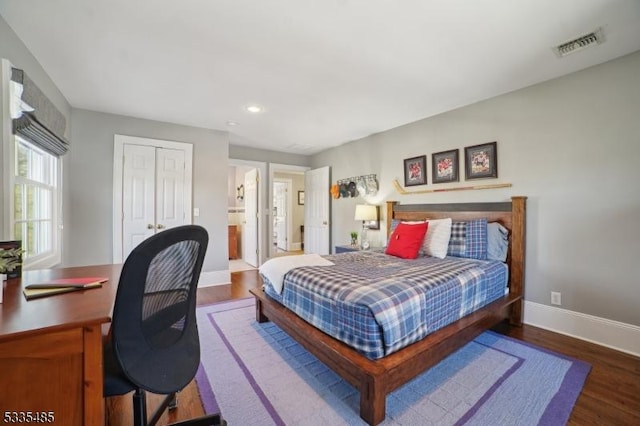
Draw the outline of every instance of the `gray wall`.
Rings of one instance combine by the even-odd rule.
[[[268,258],[270,251],[270,244],[272,241],[272,230],[269,195],[271,194],[269,176],[269,170],[273,164],[280,164],[308,167],[311,162],[311,157],[308,156],[253,148],[249,146],[229,144],[229,158],[233,160],[238,160],[261,163],[264,167],[264,170],[260,171],[260,192],[259,209],[261,210],[262,226],[260,233],[262,237],[261,251],[263,261]],[[238,139],[237,135],[234,139]]]
[[[62,113],[65,117],[67,121],[67,127],[66,134],[68,137],[71,133],[71,106],[35,58],[13,31],[3,18],[0,15],[0,58],[9,60],[13,66],[24,70],[43,92]],[[0,197],[0,224],[4,223],[4,210],[3,197]],[[63,197],[63,209],[66,210],[67,202],[66,193]],[[0,173],[0,190],[4,191],[4,184],[2,181],[2,173]],[[0,140],[0,159],[2,159],[3,144]],[[9,237],[7,235],[2,235],[3,240]],[[63,156],[63,168],[66,162]],[[0,109],[3,107],[0,101]]]
[[[313,167],[331,165],[333,180],[363,174],[376,173],[381,183],[380,195],[369,201],[382,205],[384,200],[398,200],[403,203],[425,203],[508,200],[511,195],[528,195],[526,278],[526,300],[550,305],[550,291],[562,292],[562,308],[640,326],[640,292],[638,288],[640,241],[640,92],[640,52],[579,72],[368,137],[315,155],[312,162]],[[431,153],[459,148],[462,158],[465,146],[498,141],[499,178],[472,182],[476,184],[506,182],[514,184],[511,189],[438,193],[422,195],[398,195],[392,187],[393,178],[403,184],[403,159],[427,153],[429,185],[409,189],[446,187],[431,184]],[[332,200],[332,228],[334,244],[346,243],[349,231],[359,226],[353,219],[355,204],[363,200],[359,198]],[[370,233],[370,239],[382,246],[385,237],[384,222],[381,231]],[[469,185],[461,169],[461,185]]]
[[[193,206],[200,208],[200,216],[193,219],[194,223],[204,226],[209,232],[210,242],[203,272],[228,270],[227,218],[228,162],[228,141],[226,132],[177,125],[78,109],[73,109],[73,130],[72,135],[73,147],[68,157],[68,166],[65,172],[69,182],[65,190],[70,196],[70,213],[67,218],[64,237],[66,242],[63,260],[66,266],[111,263],[113,249],[112,245],[113,156],[115,134],[167,140],[193,144]]]
[[[71,109],[70,105],[64,96],[55,85],[46,72],[35,58],[2,17],[0,15],[0,57],[11,61],[13,65],[26,71],[29,76],[47,96],[58,109],[64,114],[67,119],[67,136],[69,133],[70,125]]]
[[[231,144],[229,147],[229,158],[234,159],[270,163],[285,164],[289,165],[306,166],[310,166],[311,157],[309,156],[259,149]]]

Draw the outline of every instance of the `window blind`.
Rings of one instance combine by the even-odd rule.
[[[66,120],[64,116],[26,74],[23,70],[12,68],[11,80],[22,86],[21,100],[34,110],[29,112],[23,110],[19,117],[13,119],[13,132],[24,137],[43,149],[55,155],[63,155],[68,152],[69,144],[64,135],[66,127]]]

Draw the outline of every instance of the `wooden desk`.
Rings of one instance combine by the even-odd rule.
[[[0,417],[0,422],[4,420],[5,412],[32,413],[52,412],[57,425],[103,425],[104,421],[102,340],[102,325],[111,321],[112,310],[122,265],[104,265],[98,266],[82,267],[23,272],[23,278],[8,280],[4,285],[4,299],[0,307]],[[27,301],[22,292],[23,286],[31,283],[42,282],[55,278],[93,276],[106,277],[110,280],[98,288],[56,295]]]

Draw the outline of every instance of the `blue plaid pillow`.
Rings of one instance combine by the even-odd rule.
[[[454,222],[452,226],[447,255],[465,258],[487,260],[487,248],[488,244],[487,237],[487,219],[483,218],[464,222]]]

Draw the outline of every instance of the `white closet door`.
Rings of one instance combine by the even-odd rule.
[[[136,137],[116,135],[114,142],[114,263],[123,262],[134,248],[141,242],[150,236],[162,230],[191,223],[192,148],[190,144]]]
[[[154,147],[126,144],[124,148],[123,183],[123,196],[122,200],[123,208],[123,261],[127,257],[131,250],[144,240],[155,233],[155,184],[156,156]]]
[[[161,230],[176,227],[187,223],[185,220],[184,191],[185,155],[184,151],[170,149],[156,148],[156,229]]]

